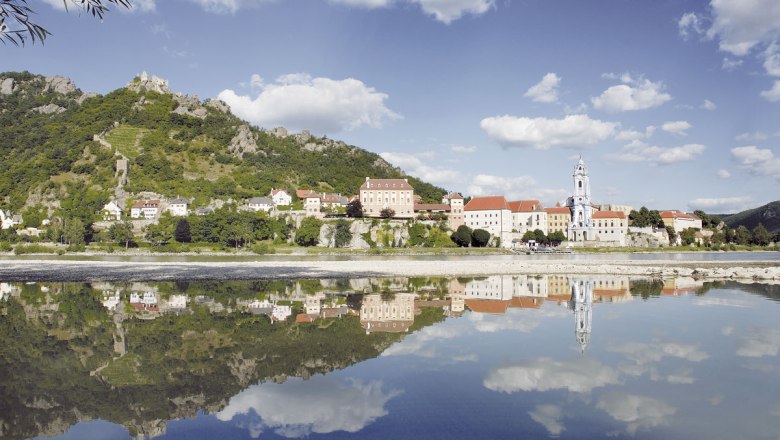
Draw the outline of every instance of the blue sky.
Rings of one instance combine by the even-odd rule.
[[[411,174],[467,195],[503,194],[510,198],[537,198],[549,206],[571,193],[571,173],[580,153],[590,168],[594,202],[670,209],[734,212],[780,198],[780,3],[775,0],[643,1],[609,0],[590,2],[571,0],[132,0],[133,11],[111,10],[102,23],[72,7],[65,13],[61,0],[33,0],[37,20],[53,33],[45,45],[1,46],[0,70],[28,70],[34,73],[70,76],[82,90],[104,93],[116,89],[144,70],[169,80],[172,90],[205,98],[220,97],[231,105],[234,113],[261,127],[286,126],[294,131],[306,129],[374,151]]]

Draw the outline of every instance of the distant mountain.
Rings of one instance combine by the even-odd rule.
[[[405,174],[376,154],[343,142],[306,133],[292,134],[283,129],[266,130],[257,128],[233,115],[225,103],[171,92],[167,80],[140,74],[125,86],[105,95],[83,93],[70,79],[60,76],[45,77],[25,72],[0,72],[0,207],[19,213],[38,204],[89,220],[111,197],[123,201],[140,197],[143,192],[172,198],[179,196],[193,199],[195,207],[209,204],[213,200],[240,200],[256,196],[266,196],[272,188],[282,188],[293,194],[297,187],[347,195],[356,194],[367,176],[375,178],[406,178],[425,202],[439,202],[445,190]]]
[[[743,225],[751,230],[760,223],[769,231],[773,233],[780,233],[780,201],[774,201],[763,206],[734,214],[726,214],[719,216],[729,227],[734,228]]]

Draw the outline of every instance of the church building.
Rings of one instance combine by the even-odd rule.
[[[570,241],[582,241],[597,240],[596,233],[593,221],[593,213],[594,209],[591,202],[591,196],[588,170],[581,156],[574,170],[573,179],[574,187],[573,196],[567,199],[567,206],[571,212],[568,237]]]

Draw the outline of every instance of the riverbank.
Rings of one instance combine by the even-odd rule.
[[[233,280],[318,278],[407,277],[442,276],[448,277],[522,274],[526,275],[545,274],[642,276],[663,277],[688,276],[703,279],[727,279],[780,281],[780,262],[771,260],[739,261],[612,260],[515,260],[511,259],[503,260],[473,258],[465,260],[431,259],[400,259],[386,260],[368,258],[364,260],[333,261],[309,260],[259,261],[154,262],[118,261],[46,260],[39,259],[2,261],[0,269],[0,281],[164,281],[181,279],[196,280]]]

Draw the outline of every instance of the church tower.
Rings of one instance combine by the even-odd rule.
[[[575,323],[575,337],[583,354],[589,345],[592,327],[593,281],[585,279],[570,278],[569,282],[572,294],[571,305],[574,311]]]
[[[568,198],[567,205],[571,211],[571,222],[569,225],[569,238],[573,241],[583,241],[594,240],[596,234],[592,219],[593,209],[591,202],[591,196],[588,170],[581,156],[574,169],[573,180],[574,187],[573,196]]]

